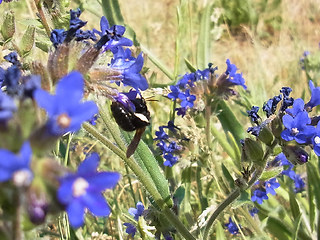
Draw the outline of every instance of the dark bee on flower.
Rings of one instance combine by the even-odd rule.
[[[118,125],[125,131],[132,131],[136,130],[134,137],[128,147],[126,154],[128,158],[133,154],[137,147],[144,131],[146,127],[150,124],[149,119],[150,121],[150,113],[147,108],[146,101],[137,91],[132,90],[128,93],[120,93],[114,97],[114,100],[111,105],[111,110],[114,117]]]

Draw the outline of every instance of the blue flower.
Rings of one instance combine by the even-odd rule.
[[[249,127],[247,130],[248,133],[250,133],[255,136],[258,137],[262,128],[260,127],[262,126],[256,126],[252,127]]]
[[[129,211],[129,214],[133,216],[135,220],[139,221],[138,220],[140,216],[142,216],[144,210],[144,206],[143,206],[142,202],[138,202],[136,205],[136,208],[129,208],[128,213]]]
[[[286,112],[293,116],[294,117],[299,113],[304,111],[305,104],[304,103],[303,99],[299,98],[295,100],[294,99],[293,107],[290,109],[286,109]]]
[[[295,187],[294,191],[296,192],[294,193],[299,193],[303,191],[304,190],[305,184],[303,180],[299,174],[296,174],[293,180],[294,180]]]
[[[8,150],[4,149],[0,149],[0,182],[8,181],[12,179],[13,183],[18,187],[27,186],[30,184],[33,178],[33,175],[30,169],[30,166],[32,154],[32,150],[30,146],[29,142],[25,142],[22,146],[19,153],[15,154]]]
[[[60,44],[62,44],[63,43],[67,35],[67,31],[66,31],[63,29],[56,29],[52,30],[52,31],[50,35],[50,40],[53,44],[56,49]]]
[[[130,223],[125,223],[122,225],[125,225],[127,227],[126,232],[127,233],[130,235],[131,235],[132,239],[134,237],[137,231],[136,227],[132,224]]]
[[[47,92],[41,89],[37,89],[35,92],[34,97],[39,106],[43,108],[47,111],[49,119],[47,123],[47,128],[50,134],[57,136],[62,135],[68,132],[74,132],[79,130],[83,122],[91,119],[94,115],[98,113],[98,109],[95,103],[92,101],[81,102],[83,95],[84,80],[79,72],[74,71],[64,77],[58,82],[55,95],[51,95]]]
[[[110,65],[111,69],[119,72],[119,76],[115,76],[115,81],[120,81],[125,85],[131,86],[132,87],[136,89],[145,90],[148,88],[148,84],[146,79],[140,74],[140,72],[143,66],[144,60],[141,52],[139,55],[136,59],[132,57],[128,58],[128,55],[132,56],[131,55],[131,51],[128,49],[124,50],[123,48],[119,47],[117,52],[112,60]]]
[[[170,88],[171,92],[167,95],[168,97],[169,98],[173,100],[175,100],[179,98],[179,95],[181,92],[179,88],[180,87],[174,86],[176,85],[171,85]]]
[[[126,29],[124,26],[119,25],[115,25],[110,28],[108,20],[103,16],[100,21],[100,28],[101,32],[95,29],[93,31],[102,37],[103,36],[107,34],[110,36],[110,40],[106,43],[103,46],[103,51],[111,50],[113,53],[117,53],[119,49],[118,47],[121,46],[131,46],[134,44],[133,43],[130,39],[123,37],[123,35]]]
[[[193,102],[196,100],[196,96],[191,94],[190,93],[190,89],[187,89],[185,93],[180,93],[178,96],[180,100],[181,98],[181,102],[180,104],[182,108],[189,109],[187,108],[192,108],[194,104]]]
[[[279,186],[280,188],[280,185],[277,180],[276,178],[273,178],[269,180],[264,183],[266,189],[266,193],[269,194],[269,193],[273,195],[277,194],[276,193],[274,189],[278,188]]]
[[[180,116],[184,117],[186,113],[186,111],[187,109],[182,107],[180,108],[176,108],[175,110],[177,111],[177,115]]]
[[[247,89],[247,86],[245,85],[245,81],[243,77],[242,78],[242,73],[236,73],[237,69],[238,70],[236,66],[233,63],[232,65],[229,59],[226,60],[227,67],[226,74],[229,75],[228,82],[232,85],[239,85],[243,87],[245,89]]]
[[[5,123],[10,119],[12,118],[13,114],[16,110],[17,109],[13,99],[6,94],[0,90],[0,123]]]
[[[232,235],[238,234],[239,230],[238,226],[232,221],[231,217],[229,217],[229,222],[225,224],[225,228],[226,226],[228,230],[231,234],[234,234]]]
[[[23,92],[23,88],[21,84],[20,86],[21,70],[15,65],[14,65],[10,67],[4,72],[2,86],[0,87],[6,87],[6,91],[8,95],[13,96],[21,97]]]
[[[320,105],[320,87],[315,87],[311,79],[309,82],[309,86],[311,93],[311,97],[310,101],[306,104],[306,108],[310,108],[311,109],[316,106]]]
[[[320,121],[319,121],[316,127],[314,136],[311,139],[313,145],[313,149],[317,156],[320,156]]]
[[[255,214],[258,214],[259,210],[255,207],[253,207],[253,208],[249,210],[250,215],[251,215],[253,218]]]
[[[163,164],[166,166],[172,167],[178,160],[178,157],[174,156],[170,153],[168,153],[164,155],[164,157],[166,160]]]
[[[160,130],[155,132],[156,138],[153,139],[155,140],[164,140],[169,138],[168,134],[164,131],[165,126],[164,128],[164,126],[160,126],[159,129]]]
[[[115,172],[97,172],[97,168],[99,163],[99,154],[93,153],[80,164],[77,173],[68,173],[60,179],[60,186],[57,192],[57,199],[65,206],[71,226],[77,228],[83,225],[84,219],[85,209],[89,209],[92,214],[96,216],[108,216],[110,213],[110,208],[101,192],[108,188],[114,188],[120,178],[120,174]]]
[[[251,200],[254,202],[255,200],[258,204],[262,204],[263,202],[263,200],[267,200],[268,198],[268,197],[265,191],[258,189],[256,189],[253,193],[252,198],[251,196]]]
[[[281,136],[285,141],[289,141],[296,140],[296,142],[301,144],[304,143],[308,142],[310,137],[314,134],[315,130],[314,126],[306,125],[311,123],[311,121],[309,117],[308,118],[308,113],[304,111],[297,114],[294,118],[288,114],[283,116],[282,120],[284,125],[286,129],[282,131]]]

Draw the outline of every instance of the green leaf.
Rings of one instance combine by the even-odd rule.
[[[197,69],[193,66],[189,60],[185,58],[184,60],[187,67],[190,71],[191,72],[195,72]]]
[[[226,240],[225,232],[224,229],[221,224],[220,221],[217,220],[215,228],[216,236],[215,235],[216,239],[217,240]]]
[[[178,187],[173,196],[176,200],[177,199],[179,206],[183,200],[185,196],[185,188],[183,186],[179,186],[181,187]]]
[[[197,67],[201,69],[207,68],[206,67],[210,60],[210,26],[211,20],[210,20],[212,8],[212,4],[209,4],[202,10],[201,15],[201,19],[199,35],[197,47]]]
[[[234,187],[234,181],[231,175],[228,170],[222,162],[221,166],[223,174],[225,178],[228,182],[231,189],[235,188]]]
[[[224,100],[222,100],[217,103],[217,108],[214,112],[219,112],[217,116],[222,125],[222,126],[225,131],[225,132],[230,131],[234,137],[236,141],[236,142],[240,144],[240,140],[244,138],[245,134],[244,135],[243,125],[239,122],[234,114],[228,105]]]
[[[277,236],[277,239],[285,240],[289,240],[292,232],[286,224],[284,224],[284,222],[277,218],[270,216],[267,221],[267,228],[272,235]]]
[[[238,199],[232,204],[232,208],[238,208],[244,205],[245,204],[253,204],[250,197],[249,193],[247,191],[243,191]]]
[[[140,142],[135,152],[134,157],[136,158],[140,158],[151,177],[155,185],[163,199],[168,205],[168,206],[172,206],[172,200],[170,196],[168,181],[165,178],[163,173],[160,169],[158,163],[153,154],[144,141],[140,140]]]
[[[298,238],[298,234],[301,222],[302,217],[302,213],[301,212],[298,216],[294,217],[295,221],[294,222],[294,231],[292,233],[292,238],[290,239],[294,240],[297,240]]]
[[[264,181],[268,180],[277,176],[283,171],[283,167],[278,167],[267,171],[264,171],[262,175],[259,180]]]
[[[216,128],[212,125],[211,126],[211,133],[219,143],[225,152],[229,155],[231,159],[235,159],[235,157],[236,155],[234,150],[227,140],[225,136]]]
[[[118,24],[123,24],[124,22],[118,0],[102,0],[102,9],[104,14],[108,20],[110,26]]]
[[[292,213],[293,219],[298,219],[296,218],[301,217],[301,213],[300,208],[296,199],[296,198],[295,194],[291,191],[289,192],[290,200],[290,209]]]

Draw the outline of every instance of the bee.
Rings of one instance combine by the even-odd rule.
[[[134,136],[132,140],[127,149],[126,156],[128,158],[134,153],[139,143],[144,132],[146,127],[150,124],[149,119],[150,121],[150,113],[148,110],[145,99],[140,95],[140,98],[130,99],[126,99],[126,101],[113,101],[111,105],[111,111],[114,118],[118,125],[125,131],[131,132],[132,131],[136,131]]]

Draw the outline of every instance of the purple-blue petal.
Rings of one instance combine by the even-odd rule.
[[[120,178],[120,174],[116,172],[99,172],[92,176],[88,177],[87,180],[90,186],[90,189],[94,189],[96,191],[102,191],[106,189],[110,189],[115,187],[118,182]]]
[[[77,173],[78,174],[82,176],[84,176],[88,174],[94,173],[96,172],[99,165],[99,161],[100,159],[98,154],[94,152],[94,153],[91,154],[79,165]]]
[[[79,199],[76,199],[70,203],[67,207],[66,209],[68,216],[70,224],[72,227],[77,228],[81,227],[84,223],[84,212],[85,208],[82,203]]]
[[[81,196],[81,201],[84,205],[84,206],[88,208],[93,215],[103,217],[108,216],[110,213],[110,208],[102,194],[98,192],[92,192],[88,191],[86,195]]]

